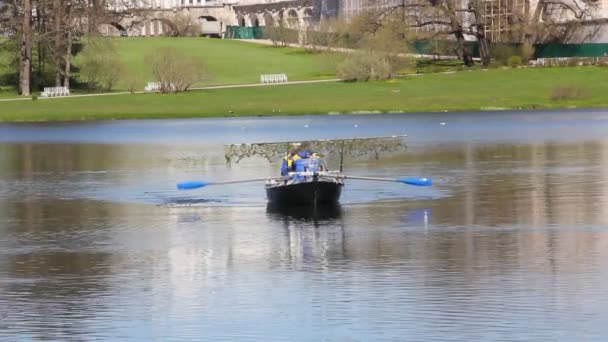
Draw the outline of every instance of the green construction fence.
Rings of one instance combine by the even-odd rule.
[[[231,26],[227,26],[226,29],[225,38],[232,39],[262,39],[264,36],[262,27],[253,27]]]
[[[581,57],[597,57],[608,56],[608,43],[588,43],[574,44],[549,43],[535,45],[535,58]],[[448,40],[417,40],[411,45],[412,52],[423,54],[447,54],[454,53],[457,49],[456,42]],[[232,39],[264,39],[268,38],[265,33],[263,27],[253,27],[227,26],[226,31],[225,38]],[[520,44],[500,43],[490,44],[490,51],[500,49],[510,48],[514,49],[519,48]],[[466,41],[466,46],[472,52],[474,56],[479,57],[479,52],[478,43],[474,41]],[[347,37],[343,37],[343,44],[348,48],[351,43]],[[294,43],[297,42],[297,35],[294,35]]]

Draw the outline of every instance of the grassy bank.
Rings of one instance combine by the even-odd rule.
[[[339,112],[344,113],[364,111],[397,112],[450,111],[531,108],[551,108],[608,106],[608,68],[590,67],[571,68],[515,69],[462,72],[451,74],[429,74],[385,82],[355,83],[328,83],[195,91],[174,95],[144,94],[11,102],[0,102],[0,120],[7,121],[149,118],[201,117],[239,115],[274,115],[280,110],[281,115]],[[561,85],[578,89],[573,99],[557,100],[552,98],[556,88]]]
[[[146,55],[153,54],[155,50],[165,47],[170,47],[192,56],[198,57],[204,61],[208,68],[212,78],[197,85],[210,84],[235,84],[259,82],[260,74],[286,73],[291,80],[306,80],[331,77],[335,77],[335,71],[322,58],[318,58],[307,53],[301,49],[290,48],[282,49],[261,45],[231,40],[226,40],[199,38],[174,38],[158,37],[156,38],[115,38],[114,42],[120,57],[130,69],[140,74],[147,81],[152,79],[151,71],[144,60]]]
[[[130,74],[136,75],[139,90],[143,90],[146,83],[153,80],[151,68],[145,61],[147,55],[152,55],[157,49],[169,47],[175,49],[186,55],[193,56],[201,59],[206,64],[210,78],[194,86],[201,86],[215,84],[230,84],[257,83],[261,74],[286,73],[290,80],[309,80],[335,77],[335,71],[332,65],[325,56],[317,56],[306,53],[303,49],[291,48],[280,48],[238,41],[200,38],[150,37],[126,37],[124,38],[109,38],[119,58],[126,66]],[[7,51],[0,51],[0,82],[3,75],[11,71],[8,66],[10,56]],[[16,91],[14,87],[5,87],[0,93],[0,97],[16,97]],[[114,90],[123,91],[127,90],[126,80],[120,80]],[[77,70],[74,76],[78,78]]]

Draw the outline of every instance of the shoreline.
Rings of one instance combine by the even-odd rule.
[[[407,112],[367,111],[313,113],[282,113],[230,115],[179,116],[161,117],[156,116],[144,117],[97,118],[56,120],[53,119],[49,120],[0,120],[0,125],[21,124],[33,124],[54,123],[58,124],[69,123],[102,122],[129,121],[197,120],[204,119],[245,119],[268,118],[312,117],[321,116],[360,116],[418,115],[455,114],[464,113],[468,114],[519,113],[559,113],[582,112],[608,111],[608,103],[607,105],[584,107],[567,106],[561,107],[519,108],[481,108],[456,110],[432,111],[409,111]]]

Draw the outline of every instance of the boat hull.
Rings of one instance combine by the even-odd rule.
[[[274,185],[266,185],[267,200],[271,203],[275,203],[283,205],[290,204],[308,205],[325,204],[337,204],[340,198],[342,189],[344,184],[338,181],[332,180],[327,181],[323,180],[311,180],[305,181]]]

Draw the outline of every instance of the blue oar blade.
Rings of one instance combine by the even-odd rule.
[[[403,178],[401,178],[397,180],[399,182],[410,185],[421,186],[431,186],[433,183],[431,179],[429,178],[408,177],[407,177]]]
[[[201,181],[184,181],[186,182],[181,182],[177,184],[177,188],[180,190],[189,190],[204,187],[210,184],[209,182]]]

